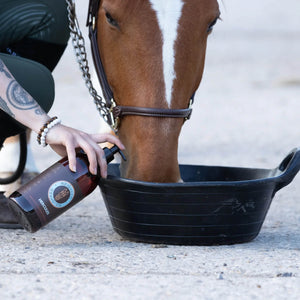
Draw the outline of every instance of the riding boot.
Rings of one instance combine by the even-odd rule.
[[[9,229],[22,229],[22,226],[18,224],[17,219],[11,211],[7,203],[7,199],[4,195],[4,191],[0,191],[0,228]],[[5,139],[0,137],[0,151],[2,147]]]
[[[0,228],[7,229],[22,229],[23,227],[19,224],[18,223],[17,219],[10,209],[8,205],[8,201],[6,197],[4,196],[3,192],[0,192]]]

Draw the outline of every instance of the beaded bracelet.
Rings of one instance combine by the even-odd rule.
[[[39,132],[39,133],[37,137],[37,142],[44,147],[46,147],[47,146],[46,139],[47,134],[50,129],[56,125],[62,123],[60,122],[62,121],[55,116],[48,120],[42,127]]]

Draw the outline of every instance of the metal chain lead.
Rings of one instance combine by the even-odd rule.
[[[85,41],[79,26],[78,18],[76,17],[75,4],[72,0],[66,0],[67,6],[70,33],[75,54],[80,69],[82,73],[83,78],[90,94],[93,98],[95,104],[99,113],[104,120],[111,126],[109,121],[109,117],[111,113],[104,100],[97,92],[94,87],[92,82],[88,64],[86,48],[85,47]]]

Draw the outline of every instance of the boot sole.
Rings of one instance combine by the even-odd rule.
[[[0,229],[24,229],[20,224],[6,223],[0,223]]]

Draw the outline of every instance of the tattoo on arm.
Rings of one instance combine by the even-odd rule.
[[[35,100],[20,86],[16,80],[12,80],[9,84],[6,93],[7,98],[10,104],[17,109],[22,110],[26,110],[35,109],[35,114],[38,115],[44,115],[45,113],[43,110]],[[0,96],[0,108],[1,108],[7,113],[13,117],[15,117],[15,116],[11,111],[7,105],[7,104]],[[4,73],[4,75],[8,78],[13,78],[9,72],[7,70],[2,60],[0,58],[0,73]]]
[[[0,73],[4,73],[7,78],[12,78],[12,77],[8,71],[6,69],[4,64],[2,60],[0,58]]]
[[[39,107],[39,105],[15,80],[14,80],[9,83],[6,93],[7,98],[10,104],[16,108],[16,109],[23,110],[27,110],[34,109]]]
[[[0,97],[0,107],[1,109],[12,117],[15,118],[15,116],[10,109],[7,104],[1,96]]]
[[[42,115],[46,114],[43,110],[42,108],[39,108],[35,109],[35,114],[38,115]]]

